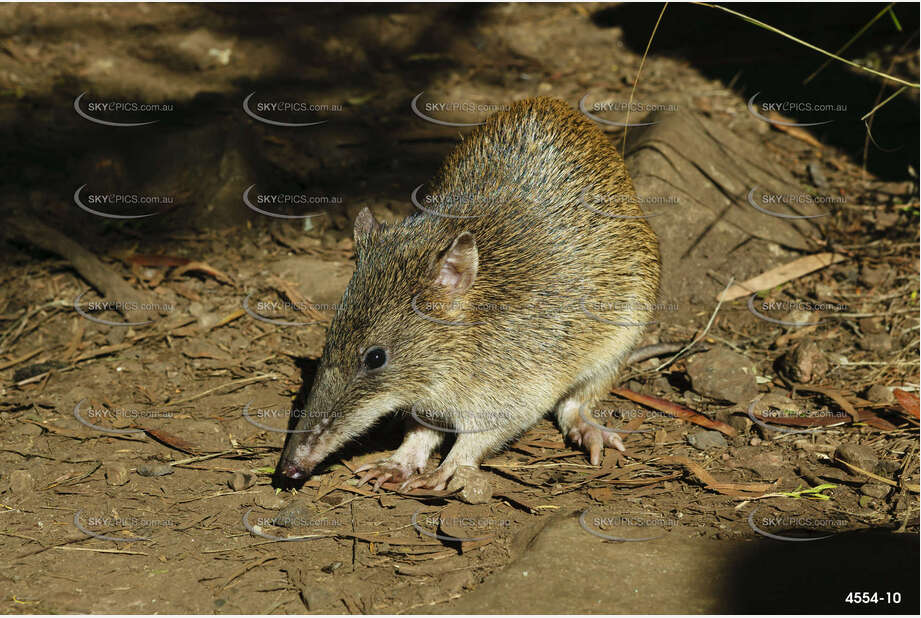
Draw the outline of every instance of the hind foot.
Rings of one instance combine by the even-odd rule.
[[[587,452],[591,465],[600,465],[602,452],[604,447],[611,447],[625,453],[625,447],[619,434],[611,430],[604,430],[601,426],[587,421],[580,413],[582,405],[578,400],[570,399],[560,404],[557,410],[557,419],[564,437]]]
[[[619,434],[612,431],[606,431],[582,421],[571,428],[566,436],[571,442],[580,447],[588,453],[591,465],[600,465],[603,447],[612,447],[625,453],[625,447]]]

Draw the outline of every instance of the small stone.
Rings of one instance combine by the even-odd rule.
[[[816,161],[812,161],[808,163],[807,168],[809,175],[814,185],[818,188],[827,188],[828,183],[819,163]]]
[[[34,481],[30,473],[26,470],[15,470],[10,475],[10,490],[15,495],[26,495],[32,493],[34,485]]]
[[[810,341],[798,345],[779,359],[779,369],[794,381],[802,383],[809,383],[816,379],[824,379],[829,369],[829,364],[825,356],[814,342]]]
[[[139,464],[136,469],[137,473],[142,476],[149,477],[165,476],[173,473],[174,471],[173,467],[168,464]]]
[[[105,476],[107,484],[111,486],[121,486],[128,483],[129,475],[127,467],[122,462],[112,462],[105,465]]]
[[[834,454],[834,458],[854,466],[868,472],[872,472],[876,467],[878,459],[874,451],[870,448],[864,445],[850,444],[846,443],[838,446]],[[850,473],[855,475],[860,473],[846,466],[845,467]]]
[[[242,491],[251,487],[255,484],[255,475],[247,472],[236,472],[228,482],[229,487],[234,491]]]
[[[864,397],[868,400],[875,403],[892,403],[894,399],[893,391],[889,388],[878,384],[874,384],[865,392]]]
[[[858,320],[861,331],[868,334],[874,334],[884,332],[886,332],[886,328],[882,320],[878,317],[866,317]]]
[[[717,431],[704,430],[688,435],[687,440],[692,446],[700,450],[705,450],[713,448],[726,448],[728,445],[725,439],[721,433]]]
[[[860,490],[863,495],[878,499],[884,499],[889,493],[890,487],[884,484],[868,483],[861,486]]]
[[[866,335],[858,341],[858,346],[867,351],[886,352],[892,351],[893,346],[892,337],[887,333],[877,333]]]
[[[875,472],[880,475],[887,476],[887,477],[896,473],[901,469],[902,465],[900,461],[889,459],[883,459],[878,462]]]
[[[654,392],[659,393],[666,394],[674,392],[674,388],[673,388],[666,377],[662,376],[658,376],[653,380],[652,385]]]
[[[753,437],[748,443],[752,446],[758,446],[762,443],[761,439],[757,437]]]
[[[728,420],[728,424],[736,430],[740,434],[747,433],[751,428],[753,423],[747,415],[732,414]]]
[[[470,504],[484,504],[489,502],[492,497],[492,488],[488,477],[476,468],[471,466],[460,466],[455,473],[448,485],[448,491],[455,491],[460,490],[457,497],[464,502]]]
[[[703,395],[716,399],[730,401],[734,403],[749,403],[758,393],[755,367],[745,356],[724,348],[716,348],[694,356],[687,363],[687,369],[694,391]]]
[[[858,502],[860,507],[869,509],[875,507],[875,499],[869,496],[864,495],[859,498]]]
[[[330,574],[341,568],[343,566],[343,562],[337,561],[332,563],[321,568],[323,572]]]
[[[285,506],[285,502],[283,498],[274,494],[260,494],[255,498],[254,502],[256,505],[269,510],[279,510]]]

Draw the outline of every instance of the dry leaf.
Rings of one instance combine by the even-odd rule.
[[[750,295],[759,291],[773,288],[783,283],[803,276],[832,264],[840,262],[847,259],[842,255],[825,252],[803,257],[765,272],[744,282],[732,286],[717,296],[717,301],[726,302]]]

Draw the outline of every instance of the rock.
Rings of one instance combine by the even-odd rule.
[[[447,488],[448,491],[455,491],[459,489],[461,491],[456,495],[459,499],[468,504],[484,504],[489,502],[492,497],[492,488],[489,481],[489,477],[474,467],[468,466],[460,466],[455,473]]]
[[[753,424],[749,417],[747,415],[731,414],[727,423],[736,430],[740,435],[748,432]]]
[[[200,302],[194,301],[190,303],[187,310],[190,315],[197,318],[205,313],[205,307]]]
[[[858,346],[867,351],[886,352],[892,351],[893,346],[892,337],[887,333],[877,333],[866,335],[858,341]]]
[[[33,493],[34,481],[30,473],[26,470],[15,470],[10,475],[10,490],[14,495],[23,496]]]
[[[862,445],[844,443],[838,446],[833,457],[836,459],[850,464],[868,472],[872,472],[876,467],[878,459],[874,451],[869,447]],[[852,470],[845,466],[850,473],[855,475],[860,473]]]
[[[820,164],[816,161],[810,161],[807,166],[807,170],[814,185],[818,188],[826,188],[828,185],[826,178],[821,168]]]
[[[866,317],[858,320],[861,331],[868,334],[874,334],[883,332],[887,332],[885,326],[882,320],[878,317]]]
[[[268,494],[260,494],[255,498],[254,503],[256,505],[269,510],[279,510],[285,506],[285,501],[282,497],[278,496],[273,493]]]
[[[704,430],[688,435],[687,440],[692,446],[700,450],[705,450],[713,448],[724,448],[728,446],[727,442],[721,433],[717,431]]]
[[[234,491],[241,491],[252,487],[255,483],[256,478],[254,474],[246,472],[236,472],[228,482],[229,487]]]
[[[875,403],[892,403],[894,399],[893,391],[889,388],[878,384],[874,384],[864,393],[864,397],[868,400]]]
[[[875,505],[875,499],[868,496],[864,495],[859,497],[858,503],[861,508],[872,509]]]
[[[671,385],[666,377],[662,376],[658,376],[652,381],[653,392],[661,394],[666,394],[673,393],[675,389]],[[654,360],[658,362],[658,359],[650,359]]]
[[[694,356],[687,363],[687,369],[694,391],[712,398],[748,404],[758,393],[755,367],[745,356],[724,348],[716,348]]]
[[[870,483],[866,483],[859,489],[862,495],[878,499],[883,499],[890,493],[890,487],[884,484]]]
[[[792,350],[783,355],[779,360],[779,369],[787,376],[796,382],[809,383],[816,379],[823,379],[829,369],[829,364],[827,358],[814,342],[808,341],[798,345]]]
[[[897,473],[901,469],[902,465],[900,461],[889,459],[882,459],[877,465],[875,472],[880,475],[889,476]]]
[[[144,463],[137,466],[136,470],[139,475],[149,477],[165,476],[173,473],[174,471],[173,467],[168,464],[148,464]]]
[[[129,479],[129,475],[127,467],[122,462],[112,462],[105,465],[105,476],[107,484],[111,486],[121,486],[126,484]]]

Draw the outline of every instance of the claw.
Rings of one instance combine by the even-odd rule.
[[[360,487],[374,479],[373,491],[379,491],[382,485],[391,480],[395,482],[403,480],[409,477],[412,473],[408,466],[389,460],[385,460],[359,466],[355,471],[356,475],[363,473],[358,482],[357,486]]]
[[[612,447],[622,452],[626,450],[620,436],[615,431],[604,431],[599,428],[583,423],[579,423],[568,432],[567,436],[572,443],[586,451],[592,465],[600,465],[603,447]]]
[[[400,486],[399,491],[404,492],[410,491],[414,489],[421,488],[437,491],[444,490],[447,486],[448,481],[452,478],[456,469],[456,465],[451,465],[446,467],[442,466],[431,472],[412,477],[406,481]]]
[[[625,447],[621,438],[618,433],[612,432],[604,432],[605,445],[610,446],[615,448],[622,453],[626,452]]]
[[[388,472],[377,478],[374,487],[375,492],[379,491],[382,484],[388,480],[394,475]]]

